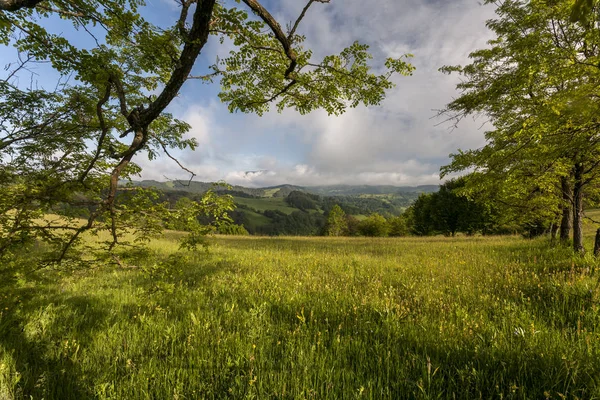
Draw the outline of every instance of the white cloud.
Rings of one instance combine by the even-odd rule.
[[[456,0],[452,2],[409,0],[379,0],[375,2],[360,0],[334,0],[329,4],[313,4],[299,30],[307,36],[306,46],[314,50],[315,58],[338,51],[357,40],[370,44],[374,56],[373,65],[382,65],[385,57],[397,57],[406,53],[414,53],[412,63],[418,68],[412,77],[395,77],[397,87],[389,92],[386,101],[378,107],[352,109],[340,117],[331,117],[321,110],[302,117],[290,109],[281,113],[271,112],[261,118],[252,115],[228,114],[224,105],[198,95],[191,88],[176,104],[174,113],[192,125],[191,133],[201,144],[199,152],[182,154],[187,166],[198,172],[198,180],[226,179],[229,183],[256,186],[286,183],[309,185],[344,183],[349,184],[384,184],[407,185],[437,183],[440,166],[448,162],[448,155],[457,150],[482,146],[484,142],[481,122],[466,121],[451,133],[448,125],[435,126],[442,121],[432,117],[458,94],[455,90],[458,77],[445,75],[437,71],[442,65],[466,64],[469,52],[484,47],[490,36],[484,22],[493,16],[493,8],[481,5],[475,0]],[[292,20],[305,3],[295,0],[264,3],[275,8],[274,13],[283,23]],[[219,53],[231,49],[227,43],[222,50],[211,44],[205,53],[209,59]],[[188,82],[199,94],[207,87],[198,83]],[[167,168],[165,162],[160,164],[159,169]],[[156,169],[147,173],[157,175]]]
[[[200,107],[194,107],[187,110],[182,119],[188,123],[191,127],[186,136],[196,139],[197,143],[200,148],[205,148],[210,145],[211,140],[210,136],[211,122],[212,124],[210,111]]]
[[[280,168],[276,171],[270,170],[244,171],[232,171],[225,176],[225,180],[232,184],[255,187],[273,186],[286,183],[308,186],[318,184],[322,185],[343,184],[388,184],[401,186],[427,184],[434,184],[438,182],[437,173],[429,173],[431,166],[414,160],[410,160],[393,166],[400,172],[391,172],[383,170],[379,172],[351,172],[341,175],[336,172],[327,172],[306,164],[300,164],[289,167]]]

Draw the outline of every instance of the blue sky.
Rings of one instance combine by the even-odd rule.
[[[486,20],[493,17],[493,7],[480,5],[477,0],[432,1],[411,0],[333,0],[328,4],[313,4],[298,32],[307,36],[306,46],[313,49],[316,60],[325,55],[336,53],[356,40],[369,44],[374,55],[373,66],[382,65],[385,58],[413,52],[412,62],[417,69],[412,77],[395,77],[396,88],[390,90],[385,101],[378,107],[358,107],[339,117],[331,117],[321,110],[302,116],[289,109],[280,114],[273,110],[262,117],[237,113],[231,115],[217,97],[219,90],[218,84],[209,85],[189,80],[168,111],[192,125],[190,133],[200,144],[197,151],[176,154],[187,167],[196,172],[198,181],[224,180],[229,183],[247,186],[266,186],[287,183],[303,185],[336,184],[377,184],[410,185],[439,183],[439,167],[449,161],[448,155],[457,150],[478,147],[484,143],[482,121],[465,121],[454,131],[434,118],[436,109],[440,109],[457,95],[455,88],[458,78],[437,72],[440,66],[466,63],[469,52],[484,46],[490,35],[485,25]],[[166,156],[150,163],[142,154],[134,160],[144,168],[142,179],[185,179],[188,175]],[[157,25],[170,25],[177,14],[176,2],[170,0],[149,0],[144,15]],[[270,0],[263,3],[283,25],[295,19],[305,2],[297,0]],[[196,63],[196,71],[202,71],[220,55],[226,54],[231,48],[230,44],[221,45],[212,37]],[[37,78],[40,82],[52,81],[55,76],[44,67],[38,67]],[[14,59],[14,51],[0,47],[1,66]]]

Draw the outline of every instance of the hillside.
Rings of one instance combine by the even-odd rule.
[[[420,193],[429,193],[437,191],[439,186],[435,185],[405,186],[377,185],[332,185],[328,186],[312,186],[304,188],[306,191],[317,194],[329,196],[344,195],[388,195],[397,194]]]
[[[153,180],[144,180],[142,181],[133,181],[132,184],[139,187],[152,187],[162,191],[175,191],[193,194],[202,194],[212,188],[217,191],[231,191],[238,192],[253,196],[264,197],[265,195],[264,189],[256,189],[239,186],[234,186],[229,190],[221,186],[217,186],[213,183],[208,182],[186,181],[173,181],[161,182]]]
[[[377,213],[388,216],[399,215],[416,200],[420,193],[437,191],[438,186],[430,185],[410,187],[356,185],[310,186],[281,185],[261,188],[248,188],[241,186],[233,186],[229,189],[209,183],[199,182],[182,182],[176,181],[162,182],[148,180],[132,183],[140,187],[154,187],[162,192],[161,201],[168,201],[173,208],[181,197],[197,199],[211,187],[222,193],[231,194],[237,207],[231,216],[236,224],[242,225],[252,234],[277,235],[314,235],[319,233],[324,226],[327,212],[335,205],[339,205],[346,214],[360,219],[372,214]]]
[[[426,193],[434,192],[438,190],[439,185],[402,186],[380,185],[337,185],[315,186],[300,186],[286,184],[276,186],[260,188],[250,188],[237,185],[232,186],[232,191],[239,192],[258,197],[286,197],[291,191],[303,191],[324,196],[350,196],[373,195],[400,195]],[[190,193],[203,193],[213,187],[214,183],[191,181],[193,182],[181,181],[173,181],[161,182],[153,180],[133,181],[133,186],[148,187],[153,187],[162,190],[184,191]],[[220,188],[216,189],[220,191],[226,189]]]

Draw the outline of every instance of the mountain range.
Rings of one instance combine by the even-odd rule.
[[[216,191],[232,191],[256,197],[285,197],[293,191],[300,191],[323,196],[349,196],[372,195],[401,195],[409,193],[428,193],[435,192],[439,189],[438,185],[401,186],[383,185],[334,185],[312,186],[300,186],[287,184],[269,187],[257,188],[250,188],[236,185],[229,189],[222,187],[215,187],[213,183],[190,181],[173,181],[161,182],[153,180],[144,180],[142,181],[133,181],[133,186],[146,187],[153,187],[160,190],[167,191],[181,191],[189,193],[204,193],[209,189],[214,187]]]

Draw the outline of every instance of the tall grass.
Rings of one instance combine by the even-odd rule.
[[[48,271],[2,283],[0,297],[0,399],[189,399],[200,398],[309,399],[433,399],[523,399],[600,398],[600,323],[597,263],[591,259],[573,257],[567,248],[550,248],[546,241],[515,238],[338,239],[332,238],[225,238],[217,238],[210,253],[182,253],[170,238],[154,242],[152,255],[130,257],[128,269],[108,267],[82,272]]]

